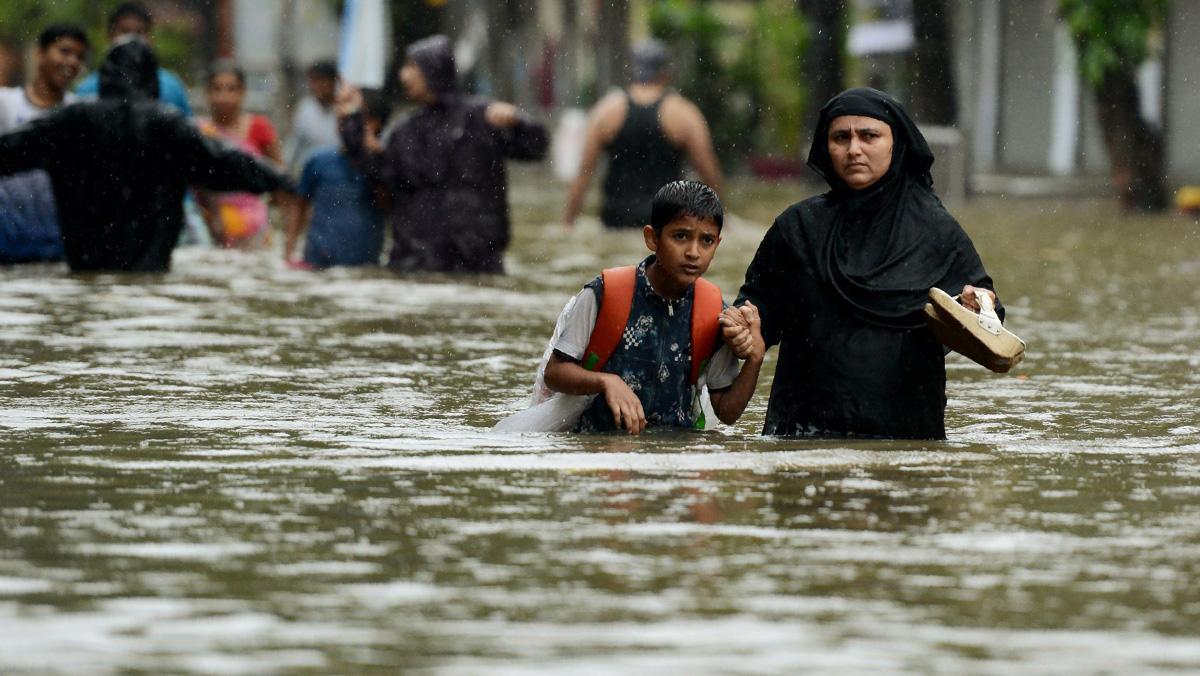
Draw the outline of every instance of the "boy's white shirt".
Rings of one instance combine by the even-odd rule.
[[[0,87],[0,133],[8,132],[32,120],[44,116],[59,106],[42,108],[33,104],[29,99],[24,87]],[[61,105],[67,105],[76,101],[76,97],[73,93],[67,92]]]
[[[581,360],[592,335],[598,315],[598,305],[595,293],[592,288],[584,288],[564,309],[559,318],[558,324],[563,328],[557,340],[551,344],[554,349],[576,360]],[[702,378],[709,390],[720,390],[731,386],[740,371],[740,362],[726,343],[722,342],[720,347],[710,360]]]

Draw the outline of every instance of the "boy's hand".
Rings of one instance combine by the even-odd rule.
[[[722,328],[722,336],[738,358],[746,360],[761,361],[765,354],[765,342],[761,333],[761,319],[757,308],[751,303],[747,303],[743,306],[726,308],[722,313],[719,320]]]
[[[617,427],[627,430],[630,435],[637,435],[646,429],[647,423],[643,408],[640,400],[637,396],[620,377],[614,374],[605,374],[603,394],[606,402],[612,413]]]

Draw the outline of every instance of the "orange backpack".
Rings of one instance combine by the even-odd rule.
[[[603,368],[614,352],[626,328],[631,310],[636,286],[636,266],[628,266],[617,268],[605,269],[602,273],[604,291],[594,328],[581,365],[587,370],[598,371]],[[695,284],[691,323],[691,367],[690,382],[696,384],[705,369],[711,356],[716,350],[719,331],[719,316],[723,308],[723,299],[718,286],[700,277]]]

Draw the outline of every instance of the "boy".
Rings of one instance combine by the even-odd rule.
[[[599,394],[581,416],[574,431],[593,432],[624,430],[636,436],[648,427],[702,427],[704,422],[699,404],[701,371],[710,393],[713,407],[721,421],[731,425],[740,417],[755,387],[765,351],[755,311],[723,307],[719,290],[702,278],[716,252],[723,223],[723,207],[711,188],[695,181],[676,181],[661,188],[651,201],[651,223],[643,227],[644,242],[653,253],[634,270],[610,269],[587,285],[565,311],[560,321],[564,327],[545,368],[544,381],[551,390],[576,395]],[[721,324],[747,327],[732,344],[717,347]],[[746,359],[739,371],[737,357]]]
[[[299,184],[297,197],[287,225],[284,253],[285,261],[298,267],[322,269],[337,266],[370,265],[378,264],[383,242],[383,223],[371,185],[352,165],[343,148],[332,147],[315,151],[304,165]],[[363,91],[366,142],[378,146],[377,137],[389,113],[386,99],[378,91]],[[309,226],[302,263],[293,260],[297,241],[306,224]]]
[[[75,97],[66,90],[82,68],[89,46],[86,34],[77,25],[55,24],[44,29],[39,36],[35,60],[35,78],[25,86],[0,88],[0,135],[44,115],[61,105],[71,103]],[[0,180],[0,264],[63,260],[63,249],[52,189],[47,174],[39,169]]]
[[[298,177],[307,161],[313,152],[324,147],[338,145],[339,141],[335,103],[338,74],[336,63],[330,61],[318,61],[309,66],[306,72],[309,95],[304,97],[298,105],[292,121],[292,134],[285,152],[285,160],[291,174]]]
[[[153,16],[148,8],[141,2],[122,2],[109,14],[107,22],[107,36],[111,46],[125,36],[136,36],[151,45],[154,26]],[[185,86],[176,74],[164,68],[158,68],[157,75],[160,101],[176,108],[185,115],[190,117],[192,113]],[[99,97],[99,81],[98,72],[92,72],[76,88],[76,94],[86,99]]]

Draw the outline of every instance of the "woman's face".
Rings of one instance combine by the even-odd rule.
[[[851,189],[860,190],[870,187],[886,174],[891,164],[893,144],[893,135],[889,124],[872,117],[847,115],[834,118],[830,123],[828,135],[828,150],[835,173]]]
[[[240,112],[246,93],[245,87],[234,73],[221,72],[212,77],[207,88],[207,94],[210,106],[215,114],[222,116],[227,116]]]
[[[433,98],[423,71],[411,60],[407,60],[400,71],[400,79],[405,91],[406,96],[411,100],[418,102],[427,102]]]

